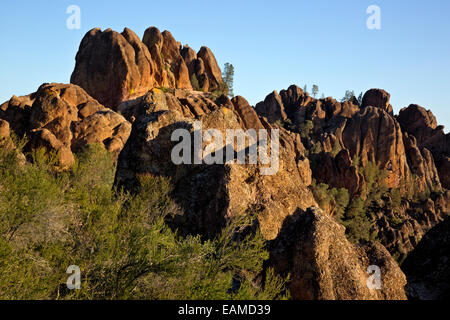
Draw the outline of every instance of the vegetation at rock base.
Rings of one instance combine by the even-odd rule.
[[[18,164],[17,151],[0,148],[0,299],[266,299],[285,298],[284,291],[286,280],[276,276],[271,269],[265,270],[262,280],[263,263],[268,257],[265,241],[258,230],[246,235],[242,231],[252,224],[252,217],[234,218],[214,240],[204,241],[194,235],[182,238],[166,224],[165,217],[177,212],[177,207],[170,198],[171,182],[165,178],[146,175],[140,177],[141,192],[136,195],[115,192],[112,188],[115,166],[109,154],[100,146],[90,145],[78,153],[75,166],[69,172],[56,172],[53,165],[56,156],[41,149],[33,152],[33,164]],[[81,268],[81,290],[68,290],[66,285],[67,277],[66,270],[72,264]]]
[[[190,79],[191,83],[193,89],[197,91],[201,91],[201,89],[199,83],[199,82],[196,75],[194,74],[192,74]]]

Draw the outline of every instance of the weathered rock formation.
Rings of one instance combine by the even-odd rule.
[[[447,218],[445,221],[439,224],[428,232],[406,259],[402,265],[402,268],[408,279],[407,292],[409,299],[432,300],[448,300],[450,296],[450,218]]]
[[[71,83],[78,85],[102,104],[114,109],[121,103],[141,96],[154,87],[193,89],[191,81],[195,75],[200,90],[207,91],[215,91],[222,83],[221,72],[216,60],[210,49],[202,47],[198,53],[187,47],[183,48],[180,43],[176,41],[169,31],[160,32],[156,27],[146,29],[142,42],[133,31],[126,27],[121,34],[110,29],[103,31],[97,28],[90,31],[86,34],[81,43],[76,58],[76,64],[71,79]]]
[[[446,190],[443,194],[434,195],[427,199],[424,199],[418,202],[408,201],[402,201],[401,208],[393,208],[392,204],[391,197],[386,197],[381,200],[381,205],[377,206],[372,206],[371,209],[373,228],[377,233],[377,238],[399,261],[403,261],[406,256],[414,249],[422,238],[429,230],[442,221],[449,215],[450,209],[450,191]]]
[[[43,84],[35,93],[22,97],[14,97],[0,106],[0,118],[8,122],[12,130],[20,137],[27,136],[29,140],[26,149],[30,150],[34,148],[45,147],[49,151],[55,151],[59,153],[61,167],[66,168],[72,165],[74,161],[73,153],[87,144],[97,143],[102,145],[117,158],[129,136],[131,129],[131,124],[119,114],[103,106],[93,99],[82,89],[76,85],[56,84]]]
[[[438,170],[441,182],[446,189],[450,188],[450,174],[448,169],[450,165],[449,163],[450,151],[450,134],[445,134],[443,126],[438,126],[436,119],[432,112],[414,104],[400,110],[397,118],[404,130],[410,135],[414,136],[417,144],[419,148],[429,150],[432,154]]]
[[[390,98],[390,94],[385,91],[386,90],[378,89],[369,89],[371,90],[367,91],[363,97],[362,102],[361,108],[363,109],[364,108],[370,106],[376,107],[382,109],[391,115],[393,115],[393,109],[389,102]]]
[[[448,220],[442,223],[450,211],[450,135],[445,133],[431,112],[415,104],[401,110],[399,116],[394,116],[389,93],[380,89],[372,89],[365,93],[361,104],[354,98],[340,103],[333,98],[315,99],[295,85],[279,92],[274,91],[253,108],[242,96],[230,98],[220,94],[224,88],[221,71],[211,50],[203,46],[198,52],[176,41],[170,32],[151,27],[146,30],[142,40],[127,27],[121,34],[111,30],[93,29],[86,34],[80,45],[70,84],[44,84],[33,94],[13,98],[0,106],[0,148],[15,148],[11,133],[28,139],[25,151],[41,147],[59,154],[59,168],[66,169],[74,163],[74,153],[88,144],[100,143],[117,159],[116,186],[132,192],[139,192],[141,177],[149,174],[169,177],[173,183],[172,197],[181,210],[167,221],[183,235],[197,234],[210,239],[219,233],[229,218],[255,212],[263,235],[269,241],[270,259],[267,264],[283,275],[291,274],[290,289],[294,299],[405,299],[406,278],[390,254],[400,261],[411,252],[404,265],[408,278],[408,294],[415,299],[448,297],[448,281]],[[364,200],[371,229],[380,243],[350,244],[345,235],[345,229],[330,213],[319,210],[310,188],[314,180],[339,188],[348,189],[350,197]],[[265,149],[250,139],[245,141],[243,149],[238,149],[235,139],[215,146],[204,135],[210,128],[225,138],[230,129],[245,131],[264,130],[269,133],[268,142],[270,153],[275,154],[270,133],[279,131],[279,166],[273,175],[261,174],[268,165],[259,159],[250,165],[248,151],[255,146],[258,151]],[[180,141],[171,141],[176,129],[186,129],[192,142],[202,136],[200,147],[209,150],[196,159],[194,147],[182,150],[184,163],[173,163],[173,151]],[[374,265],[381,269],[382,289],[369,289],[367,268]],[[228,144],[235,159],[244,154],[246,164],[224,163]],[[373,187],[379,193],[374,201],[369,197]],[[431,293],[433,285],[439,288]]]
[[[291,131],[300,133],[310,159],[314,179],[334,187],[347,189],[352,197],[368,198],[371,186],[367,180],[374,173],[373,166],[379,170],[379,175],[371,178],[370,184],[375,183],[389,190],[399,189],[404,201],[394,209],[390,195],[381,199],[370,207],[372,230],[391,253],[400,259],[411,251],[426,232],[449,214],[449,208],[445,203],[450,200],[449,195],[443,188],[441,181],[448,182],[448,136],[444,135],[442,127],[437,126],[434,116],[420,107],[413,105],[401,111],[399,117],[394,117],[392,107],[389,103],[390,96],[386,91],[379,89],[371,89],[364,95],[361,107],[354,100],[339,102],[331,98],[316,100],[295,85],[279,93],[275,91],[268,95],[264,101],[257,104],[255,108],[258,114],[266,118],[268,122],[281,124]],[[427,201],[411,201],[412,197],[432,192],[433,196]]]
[[[386,170],[387,174],[384,183],[390,188],[398,188],[403,181],[412,179],[411,173],[415,175],[415,182],[423,190],[432,186],[440,187],[440,181],[435,169],[434,159],[428,157],[427,151],[421,149],[409,138],[405,137],[400,125],[392,114],[392,108],[389,103],[389,94],[383,90],[377,89],[370,90],[365,94],[361,109],[351,101],[341,103],[331,98],[317,100],[304,93],[301,89],[292,85],[288,90],[282,90],[280,94],[273,92],[266,97],[265,101],[257,104],[255,108],[259,115],[266,117],[270,123],[290,121],[295,131],[301,131],[301,125],[310,120],[314,127],[305,142],[308,149],[312,148],[312,144],[319,144],[322,151],[326,153],[334,153],[332,159],[322,154],[321,158],[331,170],[323,170],[320,165],[316,176],[321,181],[337,187],[344,187],[350,190],[352,194],[358,194],[363,191],[365,184],[362,177],[355,170],[352,160],[356,158],[363,168],[369,162],[376,164],[382,170]],[[340,150],[348,150],[348,153],[340,154],[339,158],[335,158]],[[410,162],[415,164],[411,170]],[[408,155],[404,149],[408,148]]]
[[[185,213],[179,220],[187,232],[212,236],[217,233],[230,216],[252,212],[257,212],[263,235],[269,239],[276,237],[285,217],[293,213],[299,208],[305,209],[315,204],[312,193],[306,188],[311,181],[311,173],[308,160],[304,155],[304,148],[298,135],[281,130],[280,135],[280,166],[277,174],[263,176],[260,172],[261,164],[254,165],[220,164],[175,165],[171,160],[171,152],[176,143],[171,141],[172,132],[178,128],[185,128],[193,132],[193,120],[203,121],[203,132],[213,128],[222,132],[224,137],[227,129],[271,129],[270,125],[257,117],[255,112],[242,97],[236,97],[232,102],[223,96],[216,101],[210,100],[214,97],[207,94],[175,90],[173,94],[154,89],[144,97],[120,106],[122,113],[135,118],[131,135],[119,159],[116,180],[116,184],[132,190],[139,187],[138,176],[147,173],[172,177],[175,186],[174,197]]]
[[[289,272],[291,276],[289,287],[293,299],[306,300],[402,300],[406,299],[404,288],[406,284],[405,276],[385,248],[378,243],[368,243],[364,245],[355,246],[348,241],[345,235],[345,228],[328,215],[317,208],[311,208],[304,212],[299,212],[292,216],[287,217],[279,234],[269,245],[271,254],[269,265],[273,266],[278,273],[287,275]],[[381,289],[369,289],[368,283],[370,275],[366,269],[373,264],[381,269]]]

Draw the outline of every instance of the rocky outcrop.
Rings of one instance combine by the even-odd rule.
[[[178,229],[185,233],[197,233],[209,237],[215,235],[229,217],[250,212],[257,213],[263,235],[268,239],[275,238],[285,217],[293,213],[298,208],[306,209],[316,203],[307,187],[311,181],[311,173],[308,160],[304,155],[304,149],[299,136],[281,129],[280,134],[279,171],[274,175],[262,175],[260,171],[262,164],[219,164],[175,165],[171,159],[171,151],[177,143],[171,141],[172,132],[179,128],[188,129],[193,135],[195,119],[203,123],[203,132],[213,128],[220,131],[225,138],[226,129],[249,129],[272,128],[269,124],[258,118],[246,101],[238,96],[231,103],[225,96],[213,101],[210,95],[196,92],[186,93],[177,89],[170,93],[155,89],[150,91],[144,98],[124,104],[120,108],[126,114],[135,118],[131,135],[119,158],[115,185],[131,190],[139,189],[139,176],[145,174],[156,174],[173,178],[174,190],[173,197],[183,211],[183,216],[176,217],[175,222]],[[207,146],[204,140],[203,147]]]
[[[347,149],[342,149],[334,158],[328,153],[322,152],[317,161],[320,165],[314,171],[314,176],[317,180],[339,188],[344,188],[348,190],[350,195],[356,195],[364,189],[365,185],[364,176],[358,171],[358,167],[354,165],[349,152]]]
[[[393,116],[393,109],[389,102],[390,100],[390,94],[384,90],[380,89],[369,89],[364,95],[362,101],[361,109],[363,109],[369,106],[379,108],[385,111],[389,114]]]
[[[322,166],[314,166],[314,176],[320,181],[336,187],[343,187],[349,190],[352,195],[362,194],[365,187],[364,177],[358,171],[358,165],[363,168],[369,164],[375,164],[380,170],[384,170],[388,173],[383,182],[389,188],[399,188],[403,182],[413,179],[411,173],[415,175],[415,182],[421,190],[433,187],[440,188],[440,183],[435,167],[435,163],[428,155],[428,151],[419,146],[409,136],[405,136],[401,126],[392,113],[392,107],[389,103],[390,94],[380,89],[372,89],[365,93],[361,109],[353,101],[338,102],[331,98],[317,100],[304,93],[299,87],[293,85],[279,94],[275,91],[268,95],[264,101],[257,104],[255,108],[258,115],[265,117],[271,123],[290,123],[290,129],[295,132],[299,132],[304,135],[303,141],[309,150],[318,145],[323,152],[317,160]],[[313,125],[309,133],[302,127],[308,120]],[[358,158],[358,164],[354,165],[352,160]]]
[[[242,125],[241,126],[245,129],[264,129],[264,125],[262,123],[253,107],[250,106],[246,99],[240,96],[236,96],[231,100],[232,104],[229,106],[238,114],[238,119],[242,121]]]
[[[212,52],[209,48],[204,46],[199,51],[197,55],[198,59],[197,67],[196,72],[197,79],[200,79],[201,83],[200,85],[204,91],[213,91],[219,89],[223,82],[221,69],[219,67],[215,57]]]
[[[449,261],[450,257],[450,218],[447,218],[444,222],[440,223],[427,233],[413,251],[412,251],[401,266],[406,275],[408,281],[407,288],[407,294],[410,299],[430,300],[448,300],[450,297],[450,265]]]
[[[377,238],[395,257],[400,263],[414,249],[422,238],[428,231],[447,217],[450,211],[449,202],[450,204],[450,193],[448,190],[440,194],[435,194],[429,198],[414,202],[403,201],[400,208],[394,208],[392,205],[392,198],[389,196],[383,198],[379,207],[372,206],[371,211],[372,218],[374,225],[372,230],[377,232]]]
[[[438,169],[440,179],[446,189],[450,188],[449,179],[450,181],[448,167],[448,159],[450,156],[450,134],[445,134],[443,126],[438,126],[436,119],[430,110],[427,110],[417,105],[413,104],[405,108],[401,109],[397,118],[404,130],[410,135],[415,137],[418,147],[422,149],[425,148],[431,152]]]
[[[129,29],[126,29],[121,33],[108,29],[102,32],[98,27],[88,32],[83,39],[80,45],[76,58],[76,65],[71,77],[71,83],[80,86],[90,95],[96,99],[102,104],[108,107],[114,108],[121,102],[141,95],[156,84],[155,74],[156,68],[146,46],[145,47],[135,33]]]
[[[355,114],[348,122],[342,134],[343,144],[349,151],[352,158],[358,156],[363,166],[370,162],[376,164],[380,169],[385,170],[388,174],[385,180],[386,185],[390,188],[394,188],[399,187],[402,179],[408,179],[409,170],[405,153],[402,134],[400,126],[395,119],[382,109],[371,107],[366,107],[360,112]]]
[[[198,53],[187,47],[183,47],[177,42],[169,31],[160,32],[156,27],[150,27],[145,31],[142,42],[132,30],[125,28],[121,34],[110,29],[103,31],[99,28],[93,29],[86,34],[81,43],[76,58],[76,64],[71,79],[71,83],[78,85],[102,104],[113,109],[123,102],[134,99],[143,95],[154,87],[192,89],[191,81],[194,75],[200,85],[199,90],[208,91],[213,91],[219,88],[222,83],[221,71],[213,54],[209,48],[202,47]]]
[[[356,246],[352,244],[346,239],[344,227],[338,223],[334,219],[317,208],[311,208],[304,212],[299,212],[292,216],[287,217],[279,234],[269,245],[271,255],[269,263],[279,274],[291,274],[289,286],[292,297],[299,300],[379,300],[387,299],[392,300],[402,300],[406,299],[404,288],[406,284],[406,278],[387,250],[381,245],[377,243],[368,243],[364,245]],[[370,275],[367,270],[369,266],[377,266],[381,271],[381,289],[372,289],[368,285]]]
[[[419,147],[414,136],[404,133],[403,138],[405,149],[407,156],[409,167],[412,173],[415,177],[414,182],[419,190],[431,190],[438,189],[438,190],[442,188],[440,181],[439,175],[432,155],[428,149]]]
[[[302,136],[302,141],[308,152],[314,179],[318,182],[324,183],[336,188],[344,188],[348,190],[351,198],[359,197],[369,199],[373,183],[392,192],[400,190],[396,206],[393,205],[393,197],[391,193],[373,203],[367,203],[372,232],[391,253],[400,261],[413,249],[428,230],[441,221],[450,211],[444,203],[448,200],[447,192],[441,192],[447,185],[440,182],[448,177],[447,162],[445,155],[446,139],[432,114],[416,106],[404,109],[398,117],[394,117],[389,102],[390,95],[385,90],[375,89],[369,90],[364,96],[361,108],[353,101],[339,102],[331,98],[317,100],[309,96],[296,86],[292,86],[285,90],[269,94],[265,100],[255,106],[258,114],[267,118],[269,122],[276,122],[294,132],[299,132]],[[421,197],[420,201],[411,199]],[[430,201],[421,201],[428,197]]]
[[[146,30],[143,38],[143,42],[147,47],[151,54],[154,63],[155,61],[158,84],[163,87],[192,89],[190,81],[188,69],[180,53],[180,48],[181,44],[177,42],[169,31],[164,31],[162,34],[156,27],[151,27]]]
[[[16,146],[12,137],[11,138],[11,133],[10,126],[8,122],[0,119],[0,150],[3,154],[12,152],[15,154],[16,158],[18,161],[17,163],[22,166],[26,163],[26,159],[24,155],[24,154],[17,150],[17,146]]]
[[[332,98],[328,98],[317,100],[310,96],[296,85],[292,85],[286,90],[281,90],[279,94],[275,91],[269,94],[263,101],[256,104],[255,109],[259,115],[267,118],[269,122],[285,121],[288,119],[295,125],[299,125],[307,120],[311,120],[315,123],[317,127],[326,126],[326,121],[335,119],[337,115],[340,117],[351,118],[354,113],[360,110],[358,106],[350,101],[341,103]]]
[[[73,164],[74,158],[72,152],[76,152],[87,144],[100,143],[117,158],[129,136],[131,129],[131,124],[119,114],[103,106],[93,99],[82,89],[76,85],[56,84],[44,84],[33,94],[22,97],[15,97],[0,106],[0,118],[9,122],[12,130],[21,137],[26,135],[29,139],[26,149],[45,147],[49,151],[59,152],[61,168],[67,168]],[[15,121],[19,118],[20,122]]]
[[[278,121],[284,121],[287,119],[287,115],[285,111],[284,105],[280,96],[276,90],[266,97],[265,101],[259,103],[255,106],[256,112],[261,116],[265,117],[270,123],[274,123]]]

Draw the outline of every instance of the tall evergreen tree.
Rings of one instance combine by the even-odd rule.
[[[227,62],[224,66],[223,76],[222,74],[223,81],[226,85],[228,89],[228,95],[230,98],[234,97],[233,87],[234,79],[234,66],[231,64]]]
[[[318,86],[314,84],[312,87],[312,94],[315,99],[319,91],[319,87]]]

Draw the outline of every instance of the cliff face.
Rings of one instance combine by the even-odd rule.
[[[379,89],[371,89],[364,95],[361,107],[355,99],[343,102],[339,102],[331,98],[316,100],[295,85],[279,93],[275,91],[268,95],[265,100],[256,105],[256,111],[271,123],[276,123],[302,135],[302,141],[312,162],[313,179],[336,188],[346,188],[352,198],[358,197],[365,200],[367,217],[371,224],[371,233],[376,236],[391,253],[404,258],[416,245],[424,234],[448,215],[449,192],[441,181],[447,180],[448,135],[444,135],[442,127],[437,126],[436,120],[431,112],[415,105],[401,110],[399,116],[394,116],[389,100],[390,96],[386,91]],[[376,192],[380,194],[376,200],[371,202],[371,197]],[[397,193],[398,202],[395,207],[393,193]]]
[[[394,115],[389,93],[380,89],[371,89],[364,95],[361,106],[355,98],[342,102],[331,98],[315,99],[295,85],[279,93],[274,91],[253,108],[241,95],[232,99],[218,93],[223,87],[221,71],[211,50],[203,46],[198,52],[177,42],[170,32],[151,27],[146,30],[142,40],[127,27],[123,32],[95,29],[88,32],[81,42],[70,84],[44,84],[36,92],[24,97],[14,97],[0,106],[0,147],[13,147],[12,133],[29,139],[25,151],[41,147],[58,152],[61,171],[74,164],[74,153],[87,144],[99,143],[117,159],[115,186],[134,193],[139,193],[139,178],[148,174],[170,178],[173,184],[172,198],[181,210],[168,223],[183,236],[194,234],[209,239],[218,234],[230,218],[238,215],[255,214],[271,255],[266,264],[282,275],[291,274],[290,291],[294,299],[405,299],[406,278],[394,260],[412,253],[405,263],[409,290],[420,298],[424,297],[417,288],[444,279],[444,273],[433,270],[433,279],[426,278],[413,266],[416,262],[426,269],[442,269],[439,261],[426,262],[428,245],[438,257],[442,251],[435,240],[446,226],[440,222],[449,214],[449,193],[450,139],[431,113],[416,104],[401,110],[398,116]],[[213,128],[225,138],[228,130],[267,130],[270,154],[275,153],[270,133],[279,131],[279,166],[273,175],[261,174],[268,165],[259,160],[250,165],[248,153],[244,152],[246,164],[218,163],[207,165],[205,161],[225,150],[225,144],[201,155],[199,164],[174,164],[171,153],[178,142],[171,139],[177,129],[186,129],[191,139]],[[351,201],[358,199],[364,202],[363,215],[370,223],[370,231],[379,242],[350,243],[346,237],[346,230],[336,213],[337,201],[322,210],[317,208],[319,201],[313,195],[318,182],[347,190]],[[367,285],[369,274],[366,269],[373,264],[381,269],[383,289],[370,289]],[[354,219],[348,202],[343,210],[349,224]],[[235,158],[243,152],[233,139],[230,143]],[[244,151],[254,147],[254,142],[246,139]],[[204,139],[201,143],[202,150],[209,145]],[[421,241],[422,237],[437,224],[434,230]],[[195,126],[201,121],[202,131]]]
[[[450,264],[448,263],[450,256],[450,220],[448,217],[446,220],[430,230],[411,253],[402,265],[402,268],[408,279],[407,292],[409,297],[413,299],[430,300],[448,300],[450,296]]]
[[[307,300],[401,300],[406,300],[404,288],[406,284],[406,278],[396,263],[384,247],[378,243],[368,243],[356,246],[350,243],[345,237],[345,228],[328,215],[317,208],[311,208],[304,212],[299,212],[287,218],[277,238],[270,243],[272,255],[269,263],[274,266],[279,273],[291,275],[291,293],[294,299]],[[367,270],[372,264],[380,267],[381,290],[370,289],[367,284],[369,280]]]
[[[127,28],[121,33],[108,29],[104,31],[93,29],[86,34],[81,43],[76,58],[76,64],[71,79],[71,83],[78,85],[86,90],[86,92],[106,106],[114,109],[122,102],[141,96],[154,87],[162,87],[192,89],[191,79],[199,87],[195,89],[211,92],[218,89],[222,83],[221,71],[213,54],[209,48],[203,47],[197,53],[192,49],[177,42],[169,31],[160,32],[156,27],[150,27],[145,32],[142,40],[131,30]]]
[[[124,146],[131,131],[131,124],[123,117],[110,109],[105,107],[92,98],[81,88],[75,85],[57,84],[43,84],[36,92],[27,96],[19,97],[15,96],[0,106],[0,118],[7,122],[14,133],[21,137],[26,136],[29,140],[24,149],[28,150],[44,147],[49,151],[58,152],[61,169],[66,169],[74,164],[73,152],[78,152],[84,145],[97,143],[103,145],[116,159]]]
[[[211,237],[219,231],[229,217],[240,214],[257,213],[263,234],[268,239],[275,238],[285,217],[293,213],[298,208],[305,209],[316,204],[308,186],[311,181],[311,173],[308,160],[304,157],[304,148],[298,135],[282,130],[280,134],[280,160],[278,172],[274,175],[261,175],[260,169],[265,166],[260,163],[252,165],[222,164],[175,165],[171,160],[171,152],[176,143],[171,141],[171,135],[176,129],[185,128],[194,134],[194,121],[201,121],[204,132],[209,129],[217,129],[226,137],[226,129],[272,129],[270,125],[259,118],[244,98],[236,97],[231,101],[224,96],[216,98],[212,95],[180,90],[174,90],[172,94],[154,88],[144,97],[120,106],[121,113],[135,119],[131,135],[119,159],[116,177],[116,184],[129,190],[138,188],[137,176],[144,174],[154,174],[172,177],[175,187],[174,197],[184,210],[184,217],[178,219],[183,222],[179,227],[187,232],[198,233]],[[207,143],[203,141],[202,148],[206,147]]]

